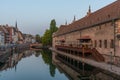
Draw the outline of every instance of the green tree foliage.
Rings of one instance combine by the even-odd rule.
[[[41,43],[41,38],[39,34],[36,34],[36,42]]]
[[[52,21],[51,19],[50,28],[46,30],[42,38],[42,44],[46,46],[48,45],[51,46],[52,44],[52,34],[58,30],[57,26],[56,28],[56,22],[54,18]]]
[[[42,43],[45,47],[46,46],[50,44],[50,30],[47,29],[45,32],[43,37],[42,38]]]
[[[51,20],[50,26],[50,30],[52,34],[57,31],[58,28],[56,26],[56,22],[54,18],[53,20]]]

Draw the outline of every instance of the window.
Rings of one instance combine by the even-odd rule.
[[[114,48],[114,41],[115,40],[111,39],[110,46],[110,48]]]
[[[107,48],[107,40],[104,40],[104,47]]]
[[[97,41],[95,39],[94,44],[96,48],[97,46]]]
[[[110,18],[110,15],[108,15],[108,18]]]
[[[99,46],[101,49],[102,45],[102,40],[99,40]]]

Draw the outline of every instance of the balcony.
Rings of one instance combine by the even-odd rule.
[[[81,47],[79,47],[75,46],[77,47],[63,45],[57,45],[55,46],[57,50],[64,50],[62,51],[67,50],[72,51],[75,52],[73,51],[80,53],[78,52],[82,53],[83,52],[83,48]],[[84,53],[86,53],[90,54],[91,50],[90,52],[90,48],[84,48]]]

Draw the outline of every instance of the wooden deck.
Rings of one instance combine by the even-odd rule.
[[[61,51],[72,54],[78,56],[78,55],[82,55],[82,57],[85,57],[85,55],[90,55],[97,61],[102,62],[100,61],[105,61],[104,57],[94,48],[90,49],[92,48],[82,48],[78,47],[66,46],[61,45],[57,45],[55,46],[57,50]]]
[[[82,52],[83,52],[83,48],[75,47],[70,46],[66,46],[56,45],[57,50],[58,49],[69,50],[73,51]],[[91,49],[89,48],[84,48],[84,53],[90,53]]]

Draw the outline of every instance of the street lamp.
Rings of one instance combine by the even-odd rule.
[[[111,69],[112,71],[112,63],[113,65],[112,58],[112,50],[110,53],[110,59]]]
[[[112,21],[114,29],[114,56],[113,54],[114,58],[114,62],[115,62],[115,58],[116,50],[116,44],[115,46],[116,40],[116,26],[114,18]]]

